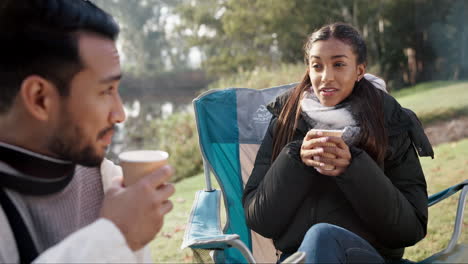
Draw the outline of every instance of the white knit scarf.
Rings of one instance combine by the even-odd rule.
[[[359,135],[360,129],[357,122],[352,114],[349,102],[343,102],[335,106],[330,107],[324,106],[320,103],[314,92],[310,88],[304,92],[301,102],[301,113],[303,118],[309,126],[309,129],[315,128],[316,129],[343,130],[342,139],[349,145],[355,145],[359,139]]]
[[[360,131],[360,128],[351,111],[351,106],[348,100],[331,107],[327,107],[322,105],[311,88],[304,92],[301,104],[302,116],[311,130],[312,128],[319,129],[343,130],[342,138],[350,146],[358,143]],[[373,84],[375,88],[382,90],[387,92],[386,85],[384,80],[372,74],[367,73],[363,76]]]

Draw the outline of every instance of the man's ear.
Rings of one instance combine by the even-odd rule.
[[[39,120],[46,121],[51,118],[51,113],[56,109],[59,98],[59,94],[56,86],[49,81],[39,76],[35,75],[32,75],[23,80],[20,90],[19,96],[26,110],[34,117]]]

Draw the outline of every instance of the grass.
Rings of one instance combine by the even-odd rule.
[[[409,108],[416,112],[421,121],[425,125],[441,120],[447,120],[464,115],[468,115],[468,82],[444,82],[439,81],[422,84],[391,94],[397,98],[397,99],[402,106]]]
[[[444,144],[435,148],[435,152],[436,156],[434,160],[428,159],[422,159],[422,164],[427,180],[429,194],[433,194],[462,181],[468,178],[468,139],[460,141]],[[405,254],[406,258],[419,261],[427,257],[432,253],[440,251],[446,246],[453,231],[453,226],[458,199],[459,195],[457,194],[429,208],[429,213],[428,234],[424,240],[412,247],[408,248]],[[462,234],[459,241],[461,243],[468,243],[468,214],[465,212]]]
[[[151,245],[153,259],[158,263],[183,263],[192,262],[192,255],[189,249],[180,250],[180,247],[194,196],[196,191],[204,188],[204,176],[202,174],[183,180],[176,184],[176,193],[172,200],[174,203],[174,209],[166,218],[165,224],[161,232]],[[429,194],[433,194],[462,181],[468,177],[468,139],[460,141],[441,145],[435,148],[436,158],[433,160],[429,158],[420,159],[427,179]],[[430,208],[430,213],[428,230],[428,234],[426,238],[415,246],[407,249],[405,257],[412,260],[421,260],[446,246],[452,231],[452,224],[454,220],[458,195],[456,195]],[[464,243],[468,243],[468,219],[465,215],[463,233],[461,239]]]
[[[189,217],[193,201],[195,196],[195,191],[204,189],[204,176],[202,174],[185,179],[175,184],[176,192],[171,199],[174,205],[173,209],[165,218],[165,222],[163,228],[151,245],[152,256],[156,263],[184,263],[191,262],[192,256],[190,249],[181,250],[180,248],[185,230],[185,226]]]
[[[176,192],[171,199],[174,205],[173,209],[165,218],[165,222],[163,228],[156,238],[151,244],[152,257],[156,263],[188,263],[192,262],[192,253],[190,249],[181,250],[180,247],[181,246],[185,229],[191,210],[196,191],[205,189],[205,179],[204,174],[198,174],[198,175],[185,179],[175,184]],[[212,183],[215,189],[220,189],[216,181]],[[224,221],[224,215],[222,215],[222,221]],[[211,180],[214,180],[213,175]]]
[[[462,115],[468,115],[468,82],[458,82],[437,81],[417,85],[413,87],[392,93],[398,100],[402,106],[410,108],[417,113],[424,125],[440,120],[447,120]],[[200,174],[176,183],[176,193],[173,198],[174,210],[167,215],[165,224],[161,232],[151,244],[153,260],[158,263],[184,263],[193,262],[192,254],[189,249],[181,250],[180,247],[196,190],[204,189],[204,176]],[[433,161],[429,158],[421,159],[428,185],[428,193],[433,194],[468,178],[468,139],[460,141],[441,145],[435,148],[436,157]],[[416,245],[407,249],[404,257],[415,261],[419,261],[440,250],[446,246],[452,232],[454,217],[456,209],[458,194],[430,208],[429,213],[428,235],[425,239]],[[258,88],[270,87],[288,83],[299,80],[304,69],[302,65],[282,65],[273,71],[265,68],[259,68],[251,72],[244,72],[232,77],[221,79],[208,88],[235,87]],[[460,241],[468,244],[468,216],[464,218],[464,229]]]
[[[421,92],[427,91],[435,88],[439,88],[445,86],[449,86],[449,85],[461,83],[460,81],[433,81],[431,82],[426,82],[415,85],[411,87],[407,87],[393,92],[392,90],[391,94],[395,97],[400,98],[408,95],[412,95]]]

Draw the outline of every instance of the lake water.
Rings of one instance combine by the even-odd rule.
[[[128,101],[124,102],[124,107],[127,119],[124,123],[117,124],[117,128],[114,134],[113,140],[106,156],[108,158],[117,163],[117,154],[125,150],[142,148],[135,142],[129,142],[127,139],[128,124],[133,124],[136,122],[132,122],[134,119],[143,118],[148,121],[159,118],[166,118],[175,112],[186,111],[192,111],[191,97],[184,100],[177,100],[177,103],[168,101],[164,101],[160,102],[156,101],[148,101],[144,102],[137,100]]]

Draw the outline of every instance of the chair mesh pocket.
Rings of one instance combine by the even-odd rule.
[[[192,249],[193,255],[193,262],[196,263],[215,263],[213,260],[213,258],[214,250],[206,249]]]

